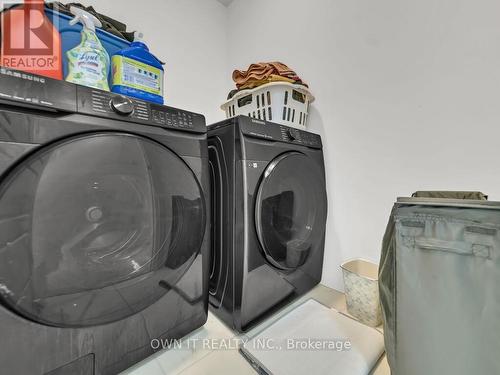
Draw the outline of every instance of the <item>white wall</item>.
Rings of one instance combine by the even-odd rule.
[[[381,240],[390,209],[396,196],[407,195],[418,189],[458,189],[482,190],[500,201],[500,152],[498,147],[500,132],[500,25],[498,18],[500,3],[496,0],[377,0],[235,0],[227,9],[215,0],[148,0],[141,3],[135,0],[86,0],[100,11],[127,23],[129,28],[143,31],[153,53],[166,62],[166,103],[206,114],[208,123],[223,119],[223,114],[219,107],[232,87],[231,69],[247,67],[251,62],[277,60],[287,63],[308,81],[317,99],[312,109],[309,127],[323,136],[328,179],[329,215],[324,273],[324,284],[342,289],[339,264],[348,258],[363,257],[378,262]]]
[[[227,63],[227,8],[215,0],[84,0],[85,5],[92,5],[98,11],[127,24],[129,30],[139,30],[143,32],[147,43],[152,53],[165,62],[165,104],[205,114],[208,123],[214,122],[223,118],[223,114],[219,107],[226,97]]]
[[[229,8],[229,67],[245,68],[250,62],[279,60],[290,65],[307,81],[317,98],[310,121],[310,128],[323,136],[328,177],[329,215],[324,273],[324,283],[337,288],[343,288],[338,264],[351,257],[362,257],[378,261],[382,236],[395,197],[421,189],[481,190],[500,201],[500,43],[500,3],[496,0],[377,0],[236,0]]]

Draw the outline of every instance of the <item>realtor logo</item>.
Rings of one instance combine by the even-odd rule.
[[[15,6],[11,3],[2,2],[5,11],[1,14],[1,31],[2,35],[1,58],[0,65],[11,68],[46,75],[42,72],[52,71],[56,71],[60,69],[59,57],[60,51],[60,42],[57,31],[54,26],[44,14],[44,0],[25,0],[24,4]]]

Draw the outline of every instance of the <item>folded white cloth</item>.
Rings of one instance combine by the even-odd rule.
[[[341,375],[368,375],[384,353],[384,345],[383,336],[378,330],[364,325],[339,313],[338,311],[328,308],[314,300],[310,299],[280,319],[262,332],[248,341],[242,346],[241,351],[253,366],[273,375],[301,375],[305,374],[324,375],[330,374]]]

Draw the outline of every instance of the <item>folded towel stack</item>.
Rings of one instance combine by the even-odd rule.
[[[255,63],[250,65],[246,71],[239,70],[235,70],[232,76],[233,80],[236,84],[237,89],[231,91],[228,96],[228,99],[232,98],[238,91],[242,90],[255,88],[271,82],[285,82],[303,85],[303,86],[308,87],[308,85],[298,76],[296,72],[291,69],[286,65],[280,62],[263,62],[259,63]]]

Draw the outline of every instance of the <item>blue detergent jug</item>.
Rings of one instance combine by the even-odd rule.
[[[142,40],[142,33],[138,35],[128,48],[122,50],[112,56],[112,92],[129,96],[160,104],[164,104],[163,91],[163,80],[164,70],[161,61],[149,52],[149,48]]]

